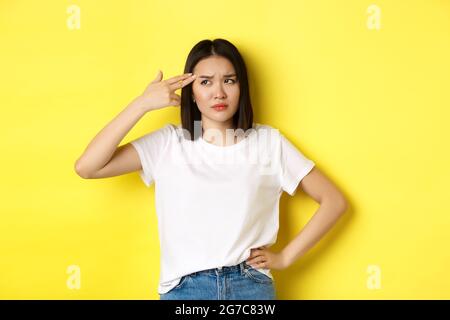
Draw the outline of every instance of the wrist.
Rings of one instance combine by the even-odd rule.
[[[135,110],[143,115],[150,111],[151,111],[148,107],[147,108],[139,96],[138,98],[137,96],[128,106],[129,108]]]
[[[287,248],[287,247],[281,251],[282,258],[286,267],[288,267],[292,265],[302,254],[298,254],[296,255],[295,253],[285,249]]]
[[[283,249],[280,253],[283,264],[285,267],[286,268],[290,266],[291,264],[291,260],[290,260],[288,255],[286,251],[284,250]]]

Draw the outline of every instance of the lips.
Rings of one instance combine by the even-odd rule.
[[[214,108],[223,108],[229,106],[227,104],[221,103],[222,104],[218,104],[211,106]]]
[[[220,111],[227,110],[225,109],[229,106],[227,104],[221,103],[222,104],[217,104],[211,107],[216,111]]]

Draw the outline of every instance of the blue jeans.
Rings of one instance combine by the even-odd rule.
[[[276,300],[274,281],[269,277],[245,263],[245,261],[237,265],[199,271],[183,276],[178,284],[168,292],[160,295],[160,300]]]

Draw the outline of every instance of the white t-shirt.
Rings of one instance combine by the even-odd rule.
[[[184,138],[180,125],[168,124],[131,142],[139,154],[143,169],[138,173],[147,187],[155,182],[155,199],[161,254],[160,276],[158,290],[159,295],[165,293],[178,284],[182,276],[202,270],[235,265],[247,260],[252,248],[269,247],[276,242],[279,225],[279,200],[283,190],[293,196],[299,183],[311,170],[316,163],[306,157],[277,130],[270,126],[254,123],[253,128],[248,130],[249,135],[235,144],[226,146],[218,146],[206,141],[200,136],[194,141]],[[256,269],[268,276],[274,279],[269,269]]]

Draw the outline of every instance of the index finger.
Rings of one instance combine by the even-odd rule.
[[[195,80],[196,75],[193,75],[183,80],[178,80],[178,81],[174,83],[169,85],[172,90],[177,90],[182,88],[190,83]]]
[[[169,84],[173,84],[181,80],[183,80],[190,77],[191,75],[192,77],[192,73],[187,73],[182,75],[181,75],[170,78],[166,80],[168,83]]]

